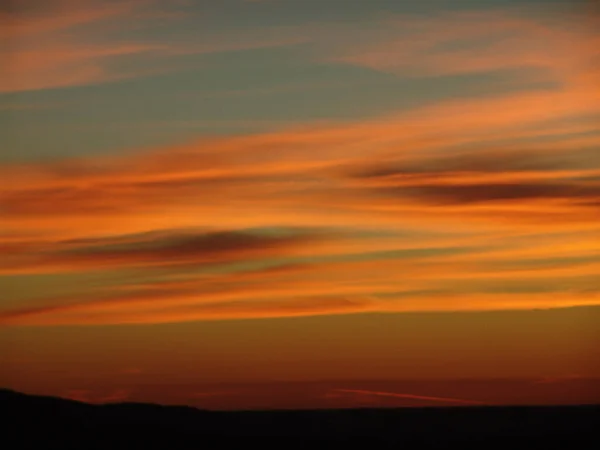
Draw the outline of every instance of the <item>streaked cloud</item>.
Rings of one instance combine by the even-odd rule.
[[[560,18],[544,17],[540,14],[520,14],[516,11],[498,9],[487,11],[466,11],[450,13],[393,17],[383,23],[386,31],[371,41],[347,48],[340,47],[336,60],[408,76],[439,76],[463,74],[532,70],[531,77],[562,82],[565,78],[574,79],[595,69],[592,62],[598,55],[598,38],[595,17],[583,14]],[[518,78],[524,75],[516,73],[511,76]]]
[[[177,24],[197,15],[190,4],[183,2],[163,2],[156,0],[118,0],[80,2],[68,0],[45,2],[17,0],[13,7],[1,13],[0,19],[6,25],[0,33],[0,37],[8,43],[0,52],[0,58],[8,62],[0,77],[0,93],[62,88],[106,83],[179,71],[190,64],[181,62],[181,57],[213,53],[278,46],[299,43],[298,38],[291,36],[281,41],[258,34],[245,38],[230,40],[208,39],[198,36],[191,40],[185,33],[180,37],[177,32]],[[136,37],[136,31],[149,29],[158,30],[165,34],[165,29],[170,30],[169,37],[146,39]]]
[[[1,58],[9,63],[0,80],[0,92],[8,92],[83,85],[126,78],[133,75],[113,69],[111,65],[120,58],[129,57],[159,50],[159,45],[105,39],[104,34],[109,31],[118,32],[125,21],[139,22],[143,18],[139,8],[150,5],[149,1],[130,0],[121,2],[76,2],[64,0],[55,2],[38,2],[16,1],[13,7],[3,13],[2,21],[8,25],[3,28],[2,37],[9,44],[3,48]]]
[[[463,399],[442,397],[428,396],[409,394],[364,390],[350,389],[336,389],[335,392],[339,392],[345,394],[350,394],[370,396],[381,397],[388,397],[406,399],[417,400],[429,402],[457,404],[476,405],[484,405],[485,403],[480,401]]]
[[[315,26],[315,36],[301,36],[293,26],[274,36],[249,33],[246,40],[201,43],[178,49],[170,42],[103,41],[94,43],[38,40],[37,35],[91,25],[103,27],[108,18],[154,20],[163,14],[146,1],[102,6],[92,1],[60,18],[55,10],[43,17],[18,19],[8,32],[20,37],[36,37],[34,49],[21,51],[11,79],[23,82],[22,72],[44,77],[21,86],[3,84],[6,91],[105,81],[125,74],[108,68],[116,58],[153,54],[151,58],[313,41],[309,54],[335,64],[352,64],[402,75],[442,76],[509,71],[512,91],[482,95],[467,94],[361,120],[308,122],[281,129],[236,136],[201,137],[186,144],[133,150],[119,156],[83,157],[57,161],[7,164],[0,167],[2,218],[0,275],[25,276],[135,270],[147,279],[95,290],[84,299],[40,293],[30,304],[0,310],[1,325],[27,325],[149,323],[330,314],[561,308],[600,304],[596,279],[600,272],[600,160],[597,149],[600,139],[600,91],[594,88],[598,69],[587,61],[597,57],[597,35],[590,26],[574,29],[571,21],[556,23],[502,13],[459,13],[430,18],[395,17],[383,23],[382,33],[369,35],[363,46],[353,46],[341,39],[349,33],[349,25]]]
[[[132,392],[128,389],[118,389],[110,393],[95,400],[98,403],[115,403],[122,402],[130,398]]]
[[[0,271],[21,273],[23,271],[43,272],[45,267],[49,272],[84,270],[132,266],[141,267],[156,267],[214,264],[221,261],[272,256],[282,252],[284,248],[313,239],[319,239],[315,236],[264,236],[242,231],[222,231],[202,234],[184,233],[174,233],[163,236],[131,237],[129,241],[127,236],[123,236],[120,243],[111,245],[110,239],[99,239],[95,246],[75,246],[68,250],[69,244],[57,245],[58,250],[42,252],[30,259],[19,257],[18,251],[13,253],[14,261],[8,259]]]
[[[163,293],[163,302],[159,302],[153,307],[144,306],[129,301],[108,303],[99,302],[94,305],[86,304],[75,304],[24,311],[15,311],[0,315],[0,324],[5,325],[61,325],[78,324],[82,325],[163,323],[199,320],[214,320],[305,316],[361,312],[368,311],[358,301],[341,298],[297,298],[287,301],[254,301],[250,300],[204,304],[198,302],[199,296],[193,296],[192,304],[171,306],[173,296]]]
[[[62,394],[62,397],[82,402],[90,402],[90,397],[91,391],[83,389],[70,389]]]
[[[82,402],[91,403],[118,403],[127,400],[131,394],[131,389],[115,389],[107,393],[102,393],[95,390],[87,389],[69,389],[61,394],[62,397]]]

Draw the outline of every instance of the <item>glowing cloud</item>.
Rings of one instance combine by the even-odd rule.
[[[336,389],[335,392],[370,396],[374,396],[420,400],[428,402],[436,402],[456,404],[477,405],[484,405],[484,402],[454,398],[438,397],[427,396],[408,394],[384,392],[364,390],[346,389]]]
[[[581,29],[497,13],[462,13],[410,22],[410,27],[397,31],[406,18],[388,20],[386,32],[358,47],[347,48],[334,38],[321,47],[313,45],[307,53],[324,59],[402,74],[441,76],[453,74],[509,71],[516,88],[508,92],[449,99],[361,120],[304,124],[275,131],[236,136],[202,137],[188,143],[108,157],[83,157],[59,161],[6,164],[0,168],[2,275],[32,276],[46,274],[75,277],[91,271],[110,277],[122,270],[136,271],[136,280],[73,295],[30,294],[27,306],[2,306],[0,325],[149,323],[330,314],[559,308],[600,304],[595,280],[600,274],[600,177],[599,138],[600,91],[593,86],[599,71],[585,62],[598,56],[598,37],[589,26]],[[20,90],[95,82],[125,75],[108,69],[120,56],[184,54],[188,49],[174,51],[170,43],[102,42],[94,45],[40,40],[42,47],[17,52],[10,79],[0,89]],[[144,2],[102,5],[92,2],[63,16],[55,12],[40,18],[20,18],[6,33],[10,36],[36,36],[94,24],[102,27],[106,18],[124,20],[141,8],[143,21],[156,17]],[[278,39],[257,39],[244,45],[268,45],[309,39],[289,30]],[[543,81],[533,87],[523,68],[536,68]],[[463,40],[480,40],[486,45],[451,50]],[[327,35],[345,36],[349,29],[338,25]],[[235,42],[212,50],[240,48]],[[21,76],[32,73],[42,81]]]

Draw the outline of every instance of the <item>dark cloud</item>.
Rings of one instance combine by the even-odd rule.
[[[281,231],[277,234],[264,232],[260,230],[227,230],[203,233],[181,232],[132,235],[129,241],[124,237],[119,241],[108,237],[106,242],[98,238],[93,245],[73,246],[73,240],[68,249],[61,249],[60,244],[53,250],[35,254],[24,255],[25,259],[9,261],[2,265],[5,271],[12,268],[16,270],[30,268],[43,271],[45,267],[50,270],[67,268],[71,270],[97,268],[117,268],[125,266],[169,266],[173,265],[232,262],[249,259],[284,254],[295,246],[311,243],[327,237],[323,232],[293,229]],[[95,241],[86,240],[88,244]]]
[[[181,256],[201,254],[213,254],[227,252],[236,252],[246,250],[266,249],[293,244],[306,239],[311,236],[313,232],[292,232],[280,235],[262,233],[258,230],[224,230],[199,234],[195,233],[181,233],[163,236],[159,238],[147,240],[143,239],[131,241],[125,244],[128,248],[123,249],[98,246],[84,248],[72,253],[74,255],[81,255],[100,256],[104,254],[109,255],[117,255],[122,252],[126,254],[146,254],[177,257]]]
[[[19,190],[3,194],[0,198],[2,202],[2,209],[5,214],[18,215],[85,214],[89,213],[110,214],[124,213],[136,210],[163,207],[178,201],[188,201],[193,197],[197,201],[208,202],[220,196],[243,192],[243,187],[264,182],[274,182],[270,178],[254,176],[227,176],[215,177],[200,176],[175,179],[157,179],[145,181],[131,181],[91,184],[85,187],[70,186]],[[82,179],[82,184],[87,184]]]
[[[511,200],[556,199],[589,199],[600,198],[600,187],[588,186],[580,186],[569,184],[537,183],[481,183],[460,185],[437,184],[424,185],[410,188],[410,193],[429,201],[445,203],[470,203]]]
[[[594,206],[600,198],[600,186],[595,181],[596,174],[585,175],[588,168],[575,158],[562,154],[509,151],[495,151],[467,152],[459,154],[430,156],[413,161],[378,163],[369,164],[347,170],[345,176],[357,182],[370,192],[385,196],[413,198],[436,203],[472,203],[498,201],[541,200],[567,200],[580,205]]]
[[[506,172],[539,171],[560,170],[579,165],[571,156],[559,154],[548,154],[548,152],[541,152],[509,150],[491,150],[487,149],[476,152],[469,152],[440,155],[421,158],[415,161],[403,161],[372,164],[349,169],[346,175],[352,178],[363,179],[382,178],[400,176],[436,175],[441,173],[448,174],[466,172],[496,174]]]

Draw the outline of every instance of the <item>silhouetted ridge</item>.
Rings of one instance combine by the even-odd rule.
[[[505,442],[509,445],[522,444],[547,446],[561,443],[567,448],[593,448],[592,441],[599,443],[600,417],[600,405],[541,407],[467,407],[376,409],[260,411],[207,411],[188,406],[168,406],[140,403],[121,403],[94,405],[72,400],[43,396],[28,395],[0,388],[0,413],[8,417],[6,439],[12,438],[24,446],[11,448],[93,448],[112,448],[133,445],[137,448],[148,445],[163,448],[231,443],[241,438],[248,442],[274,440],[280,445],[296,442],[353,442],[410,443],[413,448],[436,448],[451,444],[477,443],[483,445]]]

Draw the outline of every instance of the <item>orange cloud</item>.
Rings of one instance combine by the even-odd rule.
[[[96,0],[83,2],[67,0],[49,2],[34,2],[26,7],[17,0],[15,8],[1,13],[0,19],[5,26],[0,33],[0,38],[10,43],[0,51],[0,58],[8,62],[0,80],[0,93],[81,86],[110,82],[174,71],[180,66],[172,58],[200,54],[294,44],[299,41],[295,36],[275,41],[271,38],[258,36],[226,42],[222,38],[188,44],[170,40],[139,42],[135,39],[115,38],[115,31],[127,31],[135,27],[151,27],[162,21],[185,19],[188,15],[182,2],[163,3],[152,0]],[[136,69],[127,68],[121,63],[126,59],[135,58],[137,65]]]
[[[146,281],[90,292],[88,298],[30,294],[35,300],[21,308],[2,309],[0,323],[10,325],[144,323],[367,312],[464,311],[574,307],[600,304],[593,278],[599,274],[600,161],[598,157],[600,94],[582,81],[589,67],[559,57],[534,46],[509,57],[501,53],[496,66],[515,67],[539,52],[541,57],[533,62],[552,71],[557,86],[484,97],[448,100],[381,117],[342,123],[319,123],[245,136],[205,138],[187,144],[118,156],[43,163],[8,164],[0,168],[0,201],[2,205],[1,274],[61,273],[61,277],[84,272],[135,269],[146,274]],[[553,42],[564,34],[568,42],[594,40],[589,31],[562,31],[521,18],[474,25],[474,16],[466,14],[421,44],[427,48],[475,37],[494,37],[492,48],[505,48],[508,30],[516,30],[518,40],[528,35]],[[435,72],[472,57],[468,70],[493,69],[490,61],[470,52],[447,55],[443,47],[423,65]],[[124,45],[92,48],[93,61],[160,49]],[[58,60],[29,57],[24,52],[21,67],[50,67]],[[106,17],[99,13],[90,14],[43,30]],[[80,61],[85,52],[78,48],[64,54],[62,61]],[[420,23],[411,33],[423,33],[434,25]],[[589,44],[580,51],[594,53]]]
[[[166,323],[202,320],[218,320],[306,316],[365,312],[370,309],[359,301],[340,298],[323,298],[295,299],[288,301],[248,301],[208,304],[197,304],[169,307],[168,296],[166,301],[154,308],[145,309],[135,305],[124,305],[127,307],[106,308],[98,304],[90,308],[82,304],[73,306],[41,308],[35,310],[10,312],[0,314],[0,325],[90,325],[123,324]]]
[[[505,128],[504,139],[511,141],[509,119],[466,121],[455,141],[448,118],[419,111],[391,120],[313,128],[246,137],[207,140],[195,145],[114,159],[69,161],[48,165],[24,165],[3,167],[4,256],[0,270],[5,273],[70,273],[128,267],[184,270],[183,280],[168,281],[169,274],[154,272],[157,282],[113,292],[95,292],[89,301],[67,298],[46,298],[41,306],[1,312],[2,324],[57,324],[142,323],[363,312],[455,311],[554,308],[599,304],[597,293],[587,288],[598,271],[597,252],[599,192],[597,181],[600,162],[580,144],[569,145],[572,127],[563,128],[565,149],[519,151],[520,145],[490,146],[483,128],[493,136]],[[565,282],[552,293],[489,293],[480,287],[501,280],[525,283],[543,279]],[[249,261],[281,265],[277,268],[236,270],[227,276],[209,276],[201,271]],[[520,117],[534,136],[550,114],[536,115],[543,102]],[[519,96],[478,101],[482,111],[493,114],[494,107],[519,100]],[[530,260],[562,256],[574,258],[551,266],[522,268]],[[434,152],[427,137],[437,127],[448,132],[448,147],[437,139]],[[430,107],[424,111],[460,110],[458,101]],[[454,150],[458,139],[482,144],[469,150]],[[556,117],[577,112],[574,104],[555,110]],[[463,103],[468,117],[475,117],[476,109],[470,100]],[[402,141],[408,146],[393,153],[392,148]],[[515,131],[515,140],[524,136],[523,127]],[[292,260],[288,265],[277,263],[280,258]],[[409,140],[401,133],[404,126],[408,130]]]
[[[97,399],[96,399],[95,403],[112,403],[121,402],[128,399],[131,394],[131,390],[127,389],[118,389],[108,394]]]
[[[285,248],[318,239],[318,235],[276,236],[261,236],[250,231],[221,231],[208,233],[167,233],[161,236],[133,237],[128,241],[126,237],[119,243],[111,245],[110,239],[100,239],[87,245],[74,246],[71,250],[68,243],[54,251],[31,252],[31,247],[27,246],[28,251],[14,251],[12,257],[0,265],[0,273],[53,272],[128,267],[182,267],[187,265],[216,264],[220,262],[236,261],[285,254]]]
[[[515,75],[526,79],[580,82],[595,69],[588,64],[597,56],[600,42],[594,17],[580,13],[563,19],[560,23],[512,11],[500,11],[477,11],[446,13],[436,16],[402,16],[388,20],[382,26],[390,30],[385,37],[346,48],[339,46],[331,56],[334,60],[405,75],[420,76],[433,76],[490,72],[536,69],[539,74],[529,75]]]
[[[68,389],[62,396],[65,398],[82,402],[89,402],[90,400],[90,396],[91,392],[90,390],[78,389]]]
[[[116,290],[96,297],[47,300],[44,306],[14,309],[0,313],[0,325],[31,325],[152,323],[301,316],[360,313],[520,310],[600,305],[600,292],[592,287],[557,290],[553,292],[522,292],[488,293],[477,288],[465,289],[464,283],[458,283],[460,289],[444,286],[444,277],[437,277],[435,268],[423,279],[423,269],[427,275],[427,264],[411,271],[397,266],[398,272],[368,272],[368,264],[355,271],[341,271],[337,273],[317,272],[322,278],[279,279],[270,277],[268,272],[260,279],[247,282],[238,280],[234,274],[213,280],[209,278],[144,286],[131,290]],[[380,269],[375,262],[370,262],[372,271]],[[449,274],[453,281],[461,280]],[[460,274],[460,266],[454,274]]]
[[[384,392],[364,390],[346,389],[335,389],[335,392],[347,393],[352,394],[371,396],[376,396],[398,398],[418,400],[429,402],[438,402],[455,404],[478,405],[483,405],[486,403],[478,401],[454,398],[440,397],[424,396],[420,395]]]
[[[50,32],[67,30],[79,26],[88,25],[111,18],[116,18],[133,12],[136,8],[147,2],[137,0],[121,1],[117,2],[113,1],[89,1],[83,2],[68,0],[56,0],[51,3],[45,2],[27,2],[23,0],[14,0],[11,8],[2,12],[0,16],[4,24],[2,31],[2,37],[15,39]]]
[[[102,395],[91,390],[83,389],[70,389],[62,394],[63,397],[74,400],[89,403],[109,403],[122,402],[130,397],[131,393],[130,389],[117,389],[107,394]]]
[[[7,25],[0,34],[7,43],[0,55],[8,63],[0,81],[0,92],[6,92],[83,85],[132,77],[133,73],[120,72],[111,68],[111,64],[124,56],[138,55],[159,50],[160,46],[117,41],[106,41],[100,29],[109,30],[112,25],[122,26],[123,21],[148,21],[149,17],[144,11],[152,2],[144,0],[76,2],[65,0],[54,2],[35,3],[21,6],[18,0],[12,9],[3,13],[3,21]]]

